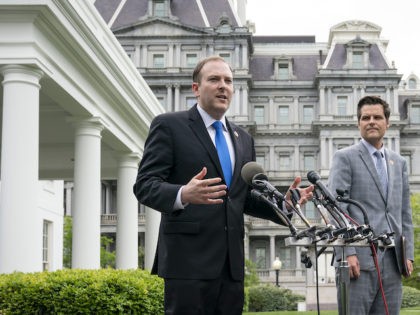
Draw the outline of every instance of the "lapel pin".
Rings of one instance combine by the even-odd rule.
[[[239,136],[237,132],[238,131],[234,131],[234,136],[235,134],[236,138],[239,138]]]

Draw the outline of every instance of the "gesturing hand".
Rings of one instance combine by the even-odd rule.
[[[294,180],[289,189],[286,195],[286,200],[289,201],[291,197],[290,194],[290,190],[293,189],[298,188],[299,192],[300,196],[299,204],[304,205],[307,201],[312,199],[313,195],[314,186],[312,185],[309,186],[305,188],[299,188],[298,187],[301,182],[301,177],[297,176]]]
[[[203,169],[188,182],[188,184],[183,187],[181,194],[181,200],[183,204],[218,204],[223,203],[223,199],[219,199],[226,194],[227,185],[216,185],[222,181],[222,179],[218,177],[216,178],[204,179],[204,178],[207,173],[207,168],[203,166]]]

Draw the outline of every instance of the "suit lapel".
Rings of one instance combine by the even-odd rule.
[[[240,144],[241,139],[239,138],[239,134],[237,130],[236,131],[237,127],[233,124],[229,124],[231,123],[226,119],[226,124],[227,122],[228,129],[233,145],[235,153],[235,164],[233,172],[232,181],[232,185],[239,177],[239,175],[241,171],[241,167],[242,163],[240,163],[241,161],[239,160],[242,155],[242,147]]]
[[[212,140],[211,139],[202,119],[195,105],[195,106],[188,111],[190,123],[190,127],[197,138],[202,144],[205,150],[206,150],[210,157],[219,174],[219,176],[223,178],[223,172],[219,160],[218,156],[217,151]],[[189,141],[186,138],[185,141]]]

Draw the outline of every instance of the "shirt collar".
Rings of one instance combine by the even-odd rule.
[[[362,137],[361,141],[368,150],[369,154],[372,155],[377,151],[378,151],[378,149],[377,149],[372,145],[364,139]],[[385,150],[383,144],[382,146],[379,150],[381,152],[383,158],[385,155]]]
[[[197,108],[197,109],[207,129],[208,128],[217,120],[213,118],[212,118],[198,103]],[[223,117],[219,120],[222,122],[225,132],[227,129],[225,115],[223,115]]]

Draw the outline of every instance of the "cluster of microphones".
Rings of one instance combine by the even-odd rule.
[[[301,209],[299,204],[300,196],[298,189],[291,189],[286,193],[291,195],[287,198],[274,187],[269,181],[261,165],[255,162],[248,162],[242,168],[241,173],[242,179],[252,187],[251,194],[271,207],[280,219],[290,230],[290,236],[286,240],[286,245],[291,246],[303,246],[318,245],[324,249],[328,246],[368,246],[372,244],[383,247],[390,247],[394,246],[393,239],[393,233],[389,233],[375,234],[369,224],[369,219],[366,211],[360,203],[347,197],[345,191],[337,190],[337,198],[332,194],[321,180],[319,174],[314,171],[307,172],[307,179],[315,187],[312,200],[316,207],[324,224],[316,225],[311,225]],[[357,222],[352,218],[340,207],[339,203],[344,203],[351,204],[357,207],[363,214],[363,223]],[[291,218],[293,213],[297,214],[307,227],[299,230],[292,222]],[[307,267],[311,266],[309,261]]]

